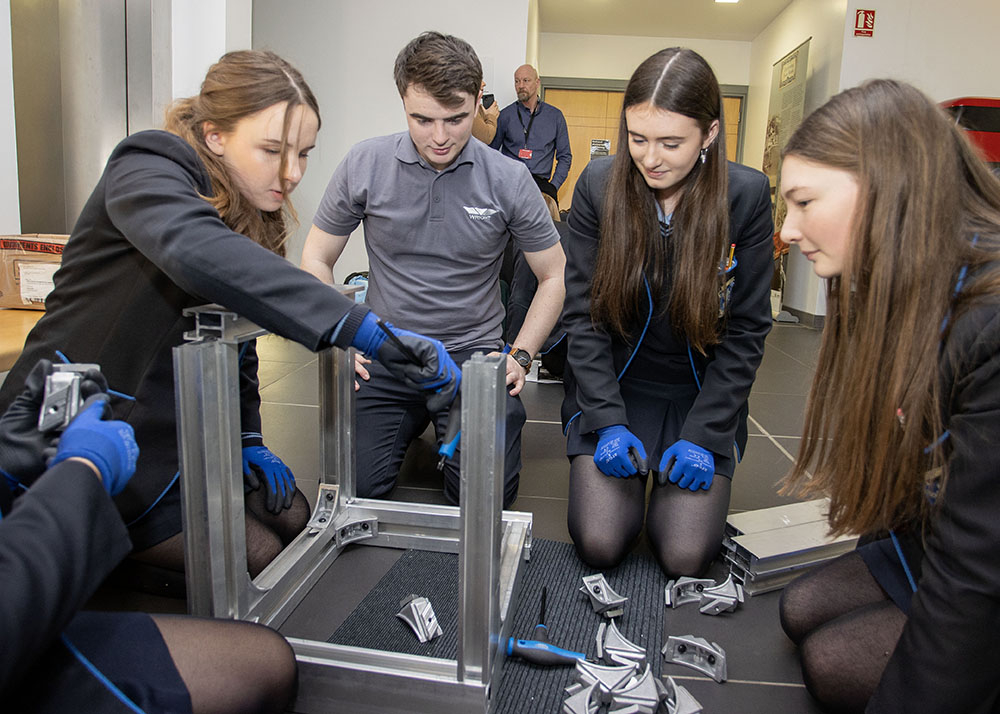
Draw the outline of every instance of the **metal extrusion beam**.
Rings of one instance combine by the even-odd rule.
[[[327,714],[332,711],[342,711],[354,714],[380,714],[412,712],[442,714],[465,714],[490,711],[489,685],[478,682],[458,680],[456,661],[372,650],[291,638],[289,642],[295,651],[299,670],[299,691],[292,710],[299,714]]]
[[[200,616],[239,617],[247,610],[249,578],[246,567],[246,550],[242,476],[238,466],[241,462],[238,451],[240,442],[237,345],[218,341],[206,341],[174,348],[175,405],[177,414],[180,471],[185,475],[180,480],[187,580],[187,598],[189,613]]]
[[[506,396],[504,392],[506,356],[488,357],[477,353],[463,365],[463,389],[460,508],[462,515],[462,535],[459,552],[458,679],[489,683],[495,656],[500,648],[500,594],[494,585],[500,582],[501,515],[503,494]]]
[[[182,314],[195,317],[195,329],[185,333],[184,338],[190,341],[200,341],[204,339],[213,339],[232,344],[236,344],[268,334],[266,330],[218,305],[204,305],[185,309]]]
[[[320,422],[320,482],[340,485],[340,499],[348,503],[356,497],[355,462],[355,405],[353,394],[355,376],[353,350],[328,349],[318,354]]]

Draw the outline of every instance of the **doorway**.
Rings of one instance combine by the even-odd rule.
[[[617,148],[617,135],[624,91],[565,89],[548,89],[544,95],[544,100],[562,111],[567,123],[571,153],[573,158],[569,174],[559,190],[559,204],[562,209],[570,208],[575,183],[592,156],[614,154]]]

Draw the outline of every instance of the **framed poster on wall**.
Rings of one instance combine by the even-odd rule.
[[[764,147],[762,170],[768,176],[775,229],[774,242],[775,273],[772,282],[772,316],[777,318],[781,310],[781,301],[784,282],[784,263],[788,248],[778,237],[786,212],[784,203],[780,196],[780,156],[782,148],[803,118],[805,100],[806,78],[810,38],[773,64],[768,119]]]

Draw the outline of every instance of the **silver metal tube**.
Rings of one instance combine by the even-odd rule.
[[[411,714],[465,714],[488,711],[489,686],[475,682],[463,682],[456,679],[456,661],[447,660],[321,643],[290,638],[299,666],[299,692],[293,709],[302,714],[326,714],[332,711],[345,711],[362,714],[386,714],[392,712]]]
[[[505,405],[504,388],[506,356],[487,357],[478,353],[463,364],[460,509],[462,513],[462,533],[459,553],[458,676],[459,681],[489,682],[500,632],[500,612],[499,597],[501,518],[504,473]]]
[[[236,617],[246,610],[249,581],[246,552],[243,486],[238,452],[240,441],[237,346],[217,341],[208,341],[174,348],[175,397],[181,478],[182,524],[184,535],[188,609],[191,614],[203,616]]]
[[[320,471],[319,478],[321,483],[339,484],[340,503],[349,503],[356,497],[355,454],[355,411],[354,384],[355,376],[353,351],[331,348],[318,354],[320,421]]]
[[[285,621],[342,551],[334,547],[333,531],[329,529],[319,532],[311,532],[307,529],[300,533],[253,581],[253,593],[246,611],[240,614],[241,619],[249,619],[277,628]]]

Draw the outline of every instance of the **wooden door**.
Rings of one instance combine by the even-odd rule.
[[[576,181],[590,159],[592,140],[610,140],[610,154],[616,152],[618,126],[622,103],[623,92],[616,91],[546,89],[544,101],[563,111],[567,124],[571,150],[573,158],[570,171],[558,194],[560,207],[563,211],[571,206],[573,191]]]
[[[728,161],[735,161],[738,154],[739,144],[739,135],[741,111],[743,98],[740,96],[723,96],[723,108],[725,124],[726,142],[726,150]]]

